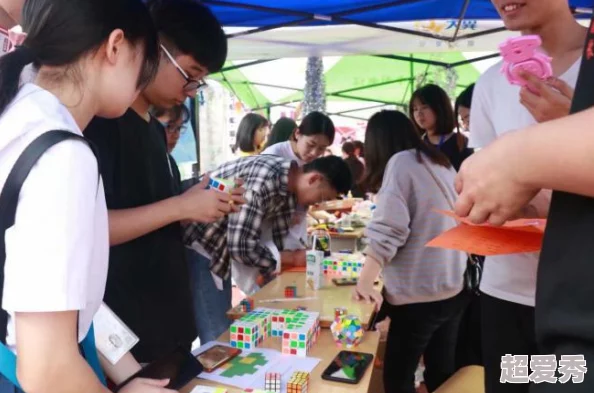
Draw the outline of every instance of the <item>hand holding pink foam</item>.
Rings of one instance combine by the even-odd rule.
[[[508,80],[512,84],[522,86],[526,86],[527,82],[518,75],[522,71],[528,72],[543,80],[550,78],[553,74],[551,64],[551,58],[536,49],[542,44],[540,37],[536,35],[528,35],[526,36],[516,37],[508,39],[499,46],[500,52],[503,58],[503,63],[501,71],[505,74]]]

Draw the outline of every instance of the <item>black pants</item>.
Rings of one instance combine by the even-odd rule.
[[[456,354],[456,370],[471,365],[483,365],[482,357],[481,322],[481,300],[479,295],[467,292],[466,296],[469,298],[468,304],[462,315],[458,336]]]
[[[399,306],[387,305],[386,312],[391,317],[391,322],[386,345],[386,352],[384,366],[384,381],[385,393],[414,393],[414,375],[422,355],[424,355],[425,371],[424,377],[427,387],[430,392],[434,391],[455,372],[455,356],[456,344],[461,314],[469,299],[462,293],[454,297],[443,301],[412,304]]]
[[[481,301],[481,308],[483,359],[485,370],[485,393],[525,393],[529,391],[529,384],[522,384],[500,383],[502,356],[507,354],[514,355],[533,355],[538,354],[535,337],[534,320],[534,308],[506,301],[492,297],[483,293],[480,297]]]

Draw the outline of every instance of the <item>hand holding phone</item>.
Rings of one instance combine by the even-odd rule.
[[[539,36],[535,35],[525,35],[527,36],[515,37],[505,40],[499,47],[503,60],[501,71],[512,85],[527,86],[527,81],[518,75],[522,71],[535,75],[538,79],[545,80],[550,78],[553,74],[550,57],[537,50],[542,42]]]

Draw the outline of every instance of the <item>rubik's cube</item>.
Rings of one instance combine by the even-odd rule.
[[[347,314],[347,309],[343,307],[336,307],[335,310],[335,320],[339,319],[343,316],[346,316]]]
[[[297,296],[297,287],[294,285],[290,286],[285,287],[285,297],[288,298],[296,298]]]
[[[239,307],[240,305],[240,308],[241,312],[246,313],[253,311],[254,307],[254,300],[248,297],[242,300],[241,301]]]
[[[264,339],[268,337],[271,327],[270,312],[262,309],[256,309],[233,323],[230,328],[230,345],[235,348],[250,350],[255,348],[262,343]]]
[[[211,189],[209,188],[215,189],[222,192],[226,192],[230,193],[234,187],[234,182],[223,179],[217,178],[211,178],[210,177],[209,182],[207,189]]]
[[[272,372],[270,373],[266,373],[265,378],[265,390],[271,392],[277,393],[281,393],[281,378],[280,373]]]
[[[348,315],[337,318],[331,325],[331,331],[336,344],[339,346],[345,345],[349,349],[357,346],[361,342],[364,333],[362,324],[359,318],[353,315]]]
[[[305,372],[297,371],[291,377],[287,384],[287,393],[307,393],[309,388],[309,373]]]
[[[349,254],[345,257],[337,256],[334,253],[331,258],[324,259],[322,263],[322,268],[323,274],[327,276],[351,278],[359,278],[364,262],[361,260],[355,260]]]
[[[281,352],[286,355],[290,355],[307,356],[311,348],[316,342],[320,334],[319,313],[290,310],[283,310],[281,314],[273,315],[273,325],[272,329],[273,335],[282,335],[282,341]],[[277,318],[277,322],[275,324],[275,318]]]

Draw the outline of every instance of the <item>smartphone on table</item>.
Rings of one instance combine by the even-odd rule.
[[[341,351],[334,359],[330,365],[326,368],[322,374],[322,379],[351,384],[358,384],[363,377],[366,371],[372,363],[373,359],[373,354],[349,351]]]
[[[221,345],[216,345],[197,356],[198,361],[201,363],[205,371],[210,373],[218,368],[241,353],[240,349],[225,346]]]
[[[189,383],[193,379],[197,377],[204,369],[200,363],[192,354],[188,349],[180,346],[170,353],[145,367],[119,385],[115,390],[116,393],[132,380],[137,378],[160,379],[169,379],[169,383],[166,388],[175,390],[179,390]]]

